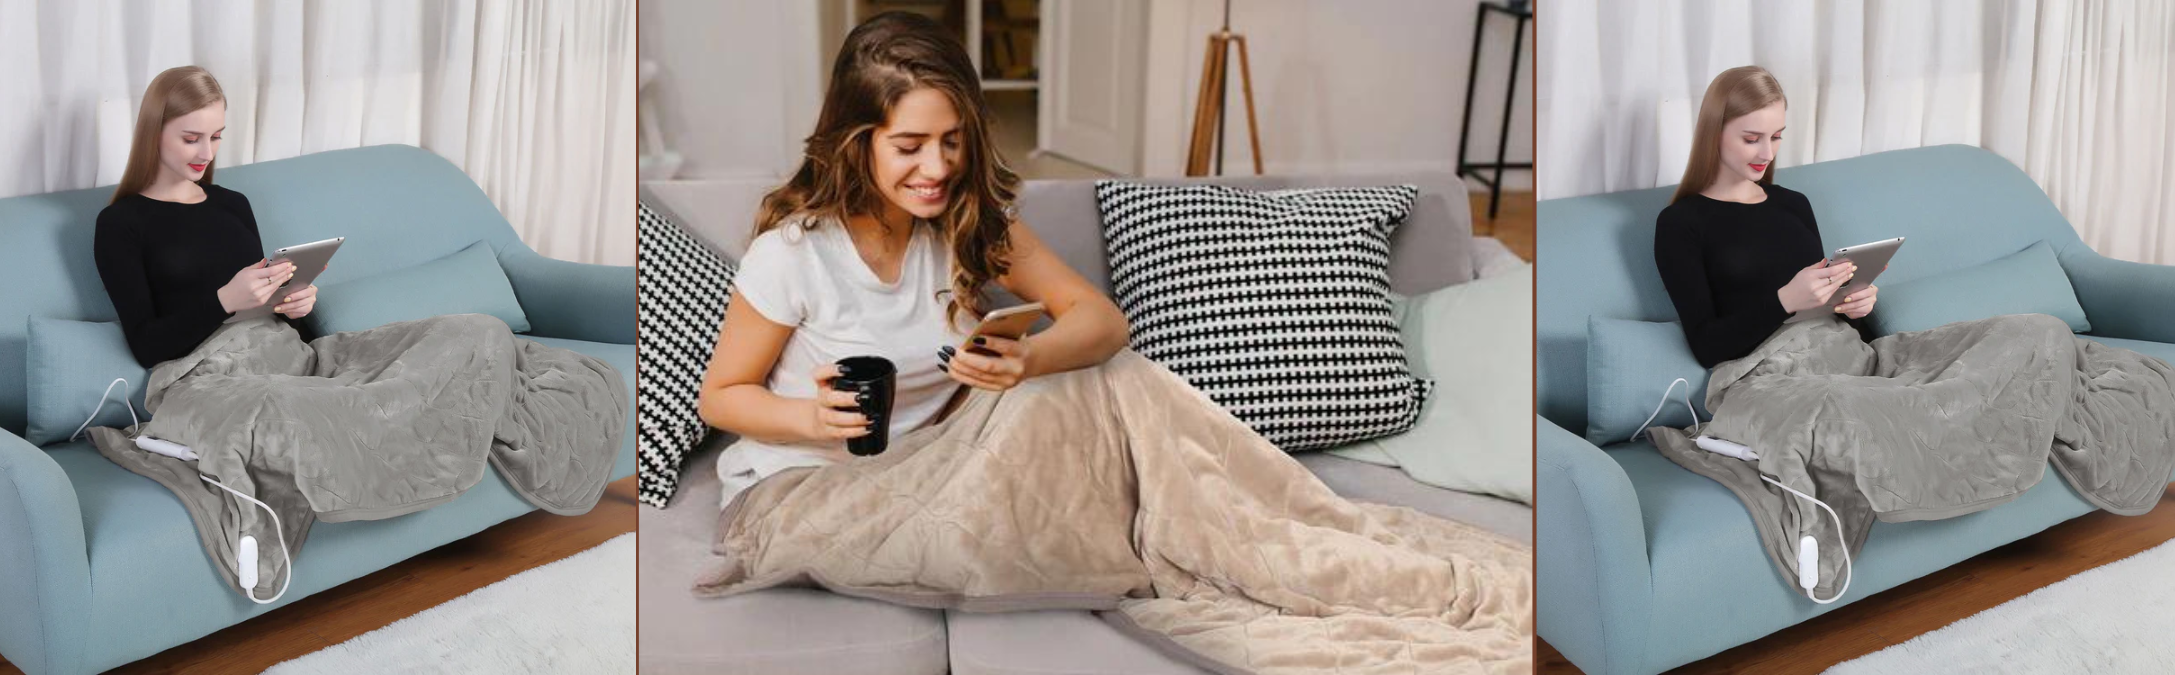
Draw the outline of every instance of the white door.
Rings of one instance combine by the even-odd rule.
[[[1146,49],[1146,0],[1046,0],[1041,25],[1044,47],[1041,52],[1038,117],[1040,150],[1120,175],[1135,175],[1139,172],[1143,53]]]

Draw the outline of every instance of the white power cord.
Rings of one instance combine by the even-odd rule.
[[[287,574],[278,592],[271,599],[259,599],[254,595],[257,573],[257,550],[255,537],[243,534],[238,544],[237,557],[237,574],[239,585],[249,599],[258,604],[270,604],[282,598],[292,580],[293,570],[291,557],[284,542],[283,530],[276,512],[264,503],[200,473],[201,479],[261,508],[271,515],[275,531],[279,537]],[[196,459],[195,453],[184,446],[148,436],[130,435],[140,448],[190,462]],[[72,442],[102,410],[115,386],[128,383],[125,378],[115,378],[102,394],[98,405],[90,415],[68,439]],[[132,423],[131,428],[140,431],[142,423],[130,401],[124,395],[123,404],[130,412]]]
[[[110,399],[110,395],[114,386],[127,383],[126,378],[115,378],[101,395],[98,405],[91,414],[68,439],[71,443],[86,429],[89,423],[94,420],[103,407]],[[141,421],[137,416],[132,403],[126,397],[126,391],[124,391],[124,405],[128,410],[131,416],[132,424],[131,428],[140,429]]]
[[[1813,590],[1818,584],[1817,564],[1818,556],[1817,539],[1809,535],[1800,538],[1798,568],[1799,584],[1809,599],[1818,604],[1831,604],[1847,593],[1848,586],[1854,575],[1847,542],[1840,524],[1840,517],[1831,507],[1820,500],[1786,485],[1761,472],[1760,478],[1765,481],[1812,502],[1829,513],[1837,532],[1845,563],[1845,578],[1841,588],[1830,598],[1823,600],[1814,595]],[[1706,450],[1745,461],[1756,461],[1758,456],[1745,446],[1717,438],[1698,436],[1694,444]],[[1677,384],[1689,384],[1686,378],[1675,379],[1666,390],[1654,411],[1633,436],[1634,441],[1643,432],[1666,404],[1669,394],[1675,390]],[[1690,402],[1690,389],[1687,385],[1687,392],[1682,399],[1694,422],[1693,433],[1698,434],[1700,422],[1697,414]]]
[[[1680,377],[1674,380],[1665,391],[1653,412],[1640,425],[1629,440],[1637,440],[1640,434],[1646,433],[1647,426],[1655,419],[1666,404],[1669,394],[1673,392],[1678,384],[1687,384],[1687,392],[1683,398],[1684,403],[1694,422],[1692,429],[1694,434],[1698,433],[1700,424],[1698,416],[1689,399],[1692,390],[1687,379]]]

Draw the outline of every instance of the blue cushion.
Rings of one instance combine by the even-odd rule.
[[[1588,325],[1589,354],[1587,364],[1587,426],[1585,437],[1597,446],[1628,440],[1651,414],[1655,416],[1649,426],[1690,427],[1695,421],[1679,400],[1687,391],[1686,385],[1678,384],[1657,416],[1654,410],[1677,377],[1687,379],[1691,402],[1697,408],[1702,420],[1709,414],[1704,407],[1708,371],[1697,362],[1678,322],[1650,322],[1589,316]]]
[[[1876,336],[1929,329],[1950,323],[2011,314],[2044,313],[2064,320],[2074,332],[2087,332],[2091,328],[2068,279],[2050,245],[2043,240],[2013,254],[1985,263],[1945,273],[1881,286],[1880,297],[1869,319]]]
[[[119,323],[76,321],[32,316],[27,322],[26,367],[27,421],[25,440],[41,446],[66,439],[99,409],[92,426],[127,427],[130,423],[130,409],[122,404],[123,397],[143,416],[147,370],[134,359]],[[126,384],[111,385],[116,378],[126,378]],[[112,385],[112,394],[102,400],[101,396]]]
[[[516,333],[530,330],[529,323],[489,243],[481,240],[451,255],[415,266],[349,281],[319,287],[319,301],[307,319],[319,334],[364,330],[391,323],[450,314],[479,313],[499,317]]]

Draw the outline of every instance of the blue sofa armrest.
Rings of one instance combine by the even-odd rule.
[[[1652,577],[1640,506],[1629,478],[1616,461],[1578,435],[1536,415],[1536,513],[1537,546],[1536,573],[1538,633],[1588,674],[1646,673],[1644,661],[1651,609]]]
[[[84,529],[78,497],[63,469],[44,451],[10,432],[0,429],[0,609],[0,655],[30,675],[73,674],[81,669],[82,651],[87,639],[91,583]]]
[[[2168,310],[2175,305],[2175,266],[2145,264],[2105,258],[2079,244],[2060,255],[2059,259],[2090,322],[2092,335],[2168,343],[2175,343],[2175,313]]]
[[[634,267],[586,264],[547,258],[524,246],[509,246],[499,252],[499,260],[531,325],[531,335],[619,344],[634,344],[636,335],[636,275]]]

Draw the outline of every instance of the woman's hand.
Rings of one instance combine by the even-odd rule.
[[[1835,311],[1851,319],[1862,319],[1871,312],[1877,300],[1878,285],[1870,285],[1864,289],[1846,297],[1843,303],[1836,306]]]
[[[282,261],[277,264],[268,264],[267,259],[244,268],[236,273],[216,294],[223,310],[230,314],[246,309],[262,306],[270,299],[280,286],[294,275],[294,264],[290,261]]]
[[[831,381],[840,375],[837,364],[829,363],[817,368],[813,375],[816,382],[817,394],[810,402],[810,413],[805,419],[803,429],[805,438],[822,441],[839,441],[871,434],[869,419],[859,411],[859,392],[835,390],[831,388]]]
[[[274,311],[291,319],[299,319],[309,314],[314,308],[315,299],[317,294],[317,288],[313,284],[305,288],[285,296],[282,300],[282,304],[275,306]]]
[[[1847,260],[1833,265],[1824,259],[1800,270],[1789,283],[1777,291],[1778,299],[1785,311],[1793,313],[1826,305],[1836,291],[1854,275],[1855,265]]]
[[[959,354],[954,347],[946,346],[940,350],[940,367],[954,380],[966,385],[992,391],[1005,391],[1028,377],[1027,359],[1030,352],[1028,341],[992,336],[977,336],[972,343],[974,350]]]

